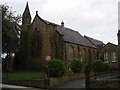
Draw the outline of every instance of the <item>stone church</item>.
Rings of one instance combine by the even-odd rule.
[[[65,25],[63,21],[62,20],[61,25],[58,25],[56,24],[43,19],[39,16],[37,11],[36,10],[36,14],[32,22],[31,21],[31,14],[30,12],[28,3],[27,3],[24,11],[22,16],[21,35],[21,49],[18,56],[15,58],[17,58],[15,62],[16,64],[16,68],[21,69],[41,69],[45,64],[45,58],[46,56],[50,56],[53,59],[59,59],[65,62],[66,67],[68,68],[69,66],[69,62],[74,58],[78,58],[82,60],[85,64],[87,64],[93,60],[97,60],[99,57],[99,53],[101,52],[101,48],[105,47],[104,46],[104,43],[101,41],[94,39],[91,38],[87,36],[83,36],[78,32],[69,28],[65,27]]]

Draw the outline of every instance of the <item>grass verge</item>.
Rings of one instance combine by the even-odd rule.
[[[43,79],[45,75],[43,72],[29,72],[25,71],[27,72],[23,71],[15,71],[17,72],[13,71],[15,72],[4,72],[3,75],[4,77],[17,78],[24,78],[37,79]]]

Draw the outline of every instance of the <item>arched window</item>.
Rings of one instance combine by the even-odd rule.
[[[87,59],[87,53],[85,48],[83,49],[84,55],[84,61],[88,60]]]
[[[92,60],[96,59],[96,55],[94,49],[92,52]]]
[[[108,62],[108,52],[105,52],[104,55],[104,62]]]
[[[68,46],[68,57],[67,55],[68,58],[66,59],[71,60],[74,58],[74,47],[72,46]]]
[[[116,62],[116,57],[117,59],[116,54],[113,50],[112,55],[112,62]]]
[[[82,61],[82,55],[80,47],[78,47],[78,56]]]
[[[90,48],[88,52],[89,58],[90,62],[92,58],[91,52]]]
[[[40,37],[38,36],[34,36],[32,40],[32,44],[31,48],[32,50],[32,57],[35,58],[39,57],[41,54],[41,48]]]

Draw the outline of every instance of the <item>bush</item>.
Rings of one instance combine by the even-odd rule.
[[[83,64],[80,59],[73,59],[70,64],[71,71],[72,70],[75,74],[77,72],[81,72],[83,65]]]
[[[64,64],[61,60],[55,59],[51,60],[48,62],[48,69],[50,73],[50,77],[60,77],[64,74],[65,70]]]
[[[103,70],[102,71],[103,67],[103,62],[99,60],[94,61],[92,63],[92,67],[93,71],[98,72],[102,72]]]
[[[109,66],[110,67],[108,63],[105,63],[100,60],[97,60],[92,62],[92,67],[93,71],[98,72],[103,72],[109,70]]]
[[[104,61],[103,65],[104,63],[103,70],[104,71],[109,71],[110,70],[110,66],[109,63],[105,63]]]

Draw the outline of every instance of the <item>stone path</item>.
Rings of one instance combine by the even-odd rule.
[[[55,88],[85,88],[85,79],[79,79],[81,80],[76,80],[68,81],[62,84],[57,85]]]

